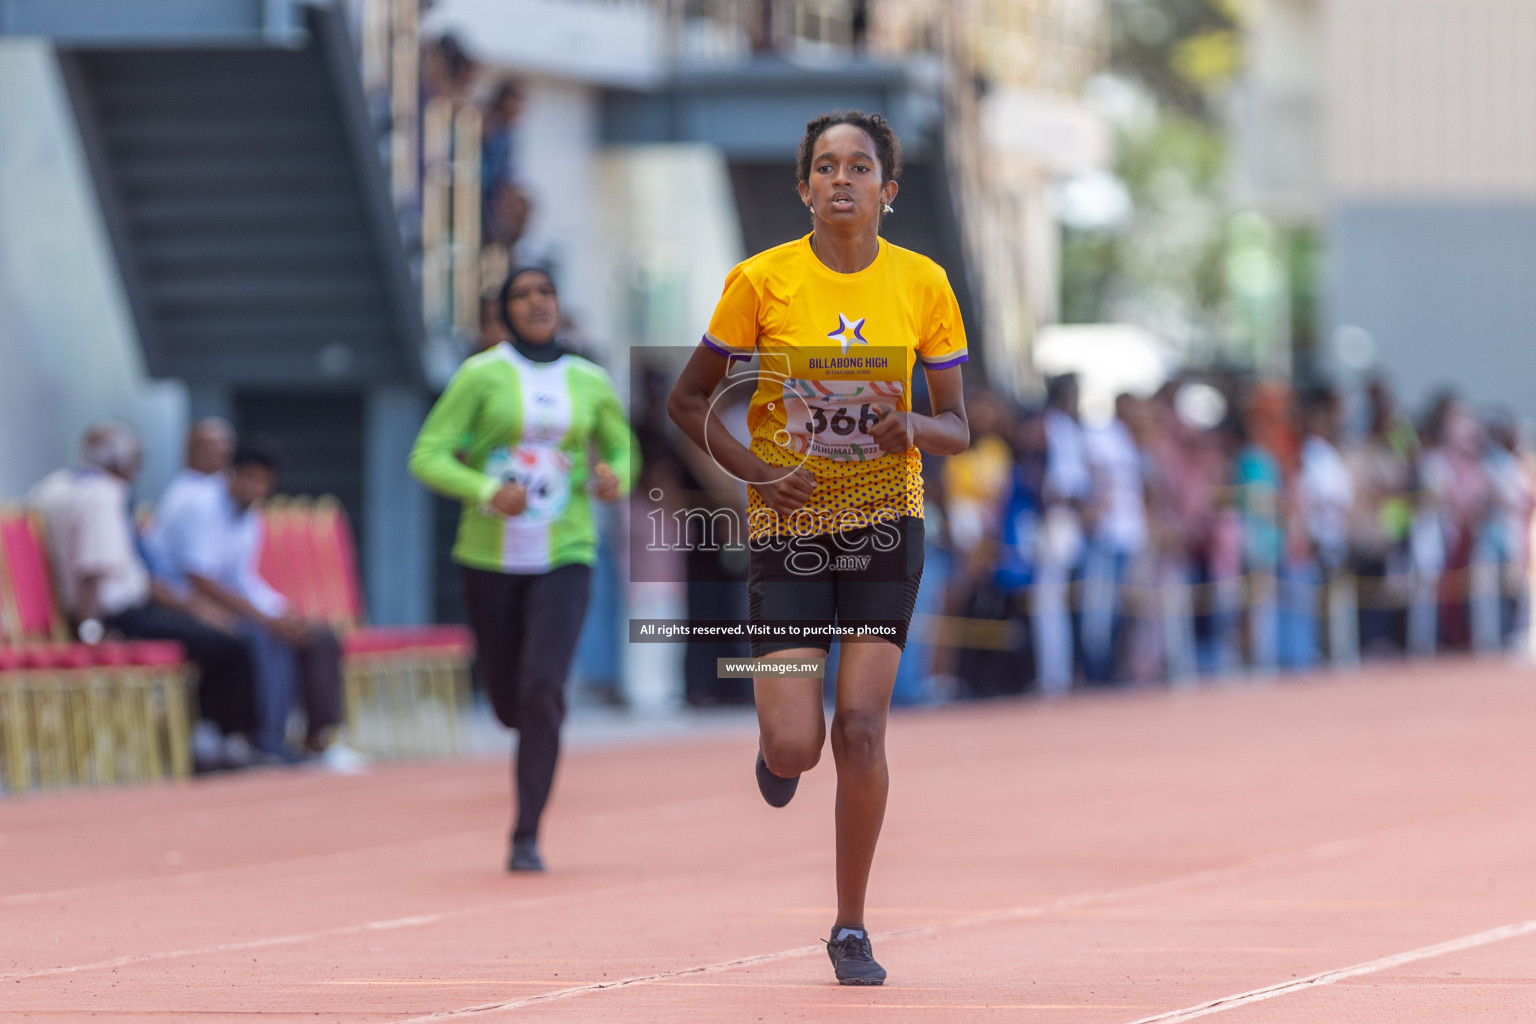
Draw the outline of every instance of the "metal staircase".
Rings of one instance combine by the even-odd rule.
[[[341,10],[329,4],[299,7],[295,30],[275,45],[265,35],[223,46],[58,39],[60,59],[149,371],[154,376],[224,387],[357,387],[379,382],[421,382],[423,330],[419,304]]]

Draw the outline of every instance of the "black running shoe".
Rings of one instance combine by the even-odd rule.
[[[542,872],[546,869],[539,852],[536,840],[532,838],[514,839],[507,866],[508,871],[521,872]]]
[[[769,805],[777,808],[787,805],[793,797],[797,788],[799,777],[783,778],[772,773],[767,766],[761,751],[757,757],[755,769],[757,782],[762,796]]]
[[[827,941],[827,950],[840,985],[856,985],[875,986],[882,985],[886,978],[886,971],[873,959],[871,945],[867,931],[857,931],[853,929],[834,927],[831,939]]]

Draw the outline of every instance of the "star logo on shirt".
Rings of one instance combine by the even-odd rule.
[[[847,353],[851,344],[855,343],[867,345],[868,343],[861,333],[867,318],[852,320],[843,314],[839,313],[839,326],[833,331],[828,333],[828,337],[839,342],[843,353]]]

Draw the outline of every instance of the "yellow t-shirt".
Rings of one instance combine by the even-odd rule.
[[[915,447],[902,454],[885,454],[868,434],[882,405],[909,412],[912,370],[919,361],[930,370],[955,366],[967,359],[965,332],[956,300],[943,269],[930,259],[880,239],[878,255],[866,269],[846,275],[827,268],[813,252],[809,235],[756,255],[732,269],[702,343],[735,360],[759,359],[748,417],[752,451],[769,464],[791,470],[803,464],[818,482],[805,508],[782,524],[753,488],[749,488],[749,529],[752,535],[791,533],[807,536],[866,526],[872,519],[923,515],[921,456]]]

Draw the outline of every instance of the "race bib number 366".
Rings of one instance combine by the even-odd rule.
[[[885,454],[870,434],[885,409],[898,409],[902,405],[903,385],[900,381],[790,379],[784,381],[785,428],[795,451],[840,461],[870,461]]]

